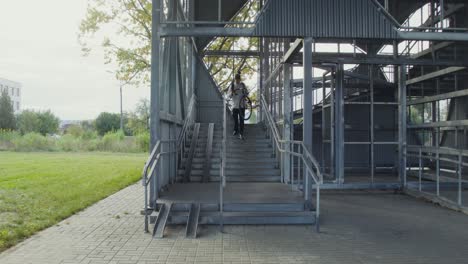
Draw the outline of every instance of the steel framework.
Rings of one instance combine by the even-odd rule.
[[[276,150],[284,183],[298,186],[303,190],[309,190],[312,186],[324,188],[397,188],[413,190],[449,201],[459,207],[464,207],[468,179],[463,171],[468,162],[468,108],[468,44],[468,3],[463,0],[345,0],[240,0],[236,1],[218,0],[153,0],[153,28],[151,100],[151,148],[168,154],[178,150],[161,143],[183,138],[188,121],[224,123],[226,119],[223,95],[203,62],[202,57],[234,56],[255,58],[258,62],[258,93],[260,100],[259,120],[271,130],[279,129],[273,143],[283,142]],[[156,207],[158,191],[174,181],[179,158],[169,155],[161,157],[153,172],[157,177],[149,177],[150,190],[148,207]],[[216,37],[229,37],[258,38],[258,49],[254,51],[236,50],[210,50],[206,45]],[[248,1],[259,1],[260,10],[253,21],[243,22],[234,18]],[[316,171],[306,166],[309,158],[304,158],[305,152],[310,153],[310,160],[320,160],[318,170],[323,176],[323,182],[311,182]],[[185,107],[193,96],[197,98],[193,111]],[[303,148],[301,155],[297,145],[283,143],[298,141]]]

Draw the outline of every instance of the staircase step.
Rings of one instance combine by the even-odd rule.
[[[264,169],[260,170],[238,169],[226,169],[226,176],[243,176],[247,175],[256,176],[276,176],[280,177],[281,173],[279,169]],[[194,176],[200,176],[204,173],[203,169],[195,169],[192,167],[191,175]],[[211,169],[210,171],[210,175],[213,176],[219,176],[220,170],[218,169]],[[184,168],[179,170],[179,175],[183,175],[185,172]]]
[[[255,164],[257,163],[243,164],[228,164],[226,165],[226,169],[243,169],[247,168],[252,169],[277,169],[277,165],[270,162],[266,162],[268,163],[261,163]],[[192,169],[202,169],[204,168],[204,164],[205,163],[202,162],[198,163],[192,163]],[[220,164],[219,163],[211,164],[211,169],[215,169],[219,170],[220,166]],[[180,167],[183,168],[183,167],[184,166]]]
[[[229,182],[279,182],[281,181],[281,177],[279,176],[226,176],[226,180]],[[192,182],[201,182],[201,176],[196,176],[192,175],[190,179],[191,179]],[[210,176],[210,182],[219,182],[219,176]]]
[[[302,212],[223,212],[223,224],[244,225],[269,225],[292,224],[315,224],[315,211],[304,211]],[[219,224],[220,216],[220,212],[201,212],[200,217],[199,224]],[[170,224],[184,224],[187,222],[188,212],[174,212],[171,217]]]

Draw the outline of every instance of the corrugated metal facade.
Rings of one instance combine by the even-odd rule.
[[[258,18],[255,30],[253,35],[284,37],[304,37],[327,38],[345,38],[366,39],[370,38],[391,39],[397,39],[397,31],[394,29],[393,24],[378,11],[376,5],[370,0],[270,0]]]
[[[197,58],[196,71],[197,69],[196,78],[196,84],[197,106],[197,122],[208,123],[222,123],[223,104],[222,96],[219,90],[207,69],[205,65],[201,60],[202,59]]]

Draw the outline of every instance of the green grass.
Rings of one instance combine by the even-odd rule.
[[[0,152],[0,252],[40,230],[46,228],[133,183],[138,180],[147,154],[84,153],[62,153],[58,152],[50,153],[30,153]]]

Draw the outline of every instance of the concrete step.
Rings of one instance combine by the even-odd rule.
[[[229,182],[280,182],[281,180],[280,176],[226,176],[226,180]],[[202,178],[201,176],[193,176],[193,174],[190,178],[192,182],[201,182]],[[210,176],[210,182],[219,182],[219,176]]]
[[[243,176],[247,175],[252,176],[266,176],[264,177],[271,176],[280,177],[281,173],[279,169],[263,169],[259,170],[245,169],[226,169],[226,176],[230,177],[231,176]],[[203,169],[194,169],[192,165],[192,168],[191,175],[196,176],[200,176],[204,173]],[[211,169],[209,172],[211,176],[219,176],[220,170],[218,169]],[[184,175],[185,169],[179,169],[179,172],[178,170],[179,175]]]
[[[256,163],[261,164],[268,163],[277,164],[277,162],[275,158],[269,157],[259,157],[256,159],[251,159],[247,160],[241,157],[227,157],[227,164],[229,165],[234,164],[238,164],[242,165]],[[205,158],[203,157],[194,157],[192,162],[195,163],[203,163],[205,162]],[[212,157],[211,162],[213,164],[219,164],[220,162],[220,157]],[[187,158],[183,158],[181,164],[185,164]]]
[[[236,152],[227,152],[227,154],[226,154],[228,158],[242,158],[245,160],[253,160],[257,158],[270,158],[274,157],[272,153],[270,152],[262,152],[258,153],[254,152],[250,153]]]
[[[224,212],[222,218],[224,224],[229,225],[272,225],[295,224],[315,224],[315,212],[311,211],[304,211],[302,212]],[[219,224],[220,222],[221,216],[219,212],[200,212],[200,217],[199,224]],[[188,217],[188,212],[172,212],[170,217],[169,224],[186,224]]]
[[[224,212],[301,212],[305,211],[304,202],[296,202],[294,203],[225,203],[223,207]],[[201,203],[201,212],[219,212],[219,204],[214,202],[212,203]],[[175,203],[172,207],[172,212],[188,212],[190,208],[190,204],[184,203]]]
[[[247,168],[252,169],[259,169],[257,170],[266,169],[277,169],[277,165],[273,163],[267,162],[269,163],[263,163],[255,164],[257,163],[245,164],[228,164],[226,165],[226,169],[230,170],[231,169],[243,169]],[[192,169],[203,169],[204,167],[204,163],[200,162],[201,163],[192,163]],[[218,163],[213,164],[212,162],[211,167],[211,169],[215,169],[219,170],[220,168],[220,164]],[[183,168],[183,167],[184,166],[180,167]]]

